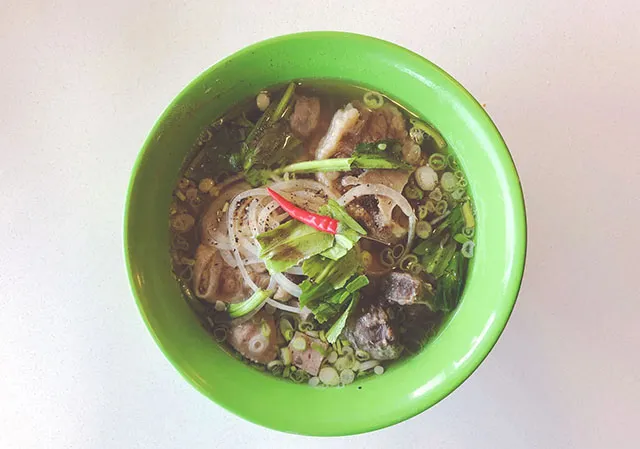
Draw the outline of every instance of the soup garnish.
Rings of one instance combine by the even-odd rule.
[[[330,386],[347,385],[364,376],[383,373],[388,366],[419,351],[437,331],[440,324],[458,304],[464,288],[468,264],[474,253],[475,219],[465,175],[443,136],[433,127],[379,93],[339,83],[304,81],[261,91],[256,96],[237,105],[205,129],[187,158],[175,190],[169,213],[172,265],[184,297],[215,341],[233,355],[262,370],[297,383]]]

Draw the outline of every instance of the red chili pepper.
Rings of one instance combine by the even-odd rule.
[[[294,205],[272,189],[267,188],[268,192],[273,198],[291,217],[320,231],[336,235],[337,232],[339,221],[330,217],[309,212]]]

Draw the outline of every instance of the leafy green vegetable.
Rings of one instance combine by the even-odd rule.
[[[301,261],[324,251],[332,246],[334,242],[334,236],[328,233],[318,231],[311,227],[295,220],[291,220],[274,229],[258,235],[257,239],[261,249],[259,256],[264,260],[267,268],[270,272],[281,272],[297,264]]]
[[[243,139],[248,128],[235,122],[233,118],[223,117],[205,129],[198,140],[195,149],[190,153],[191,159],[184,172],[185,177],[191,179],[201,179],[207,177],[215,179],[219,174],[229,171],[237,171],[242,169],[240,154]]]
[[[289,165],[278,170],[278,172],[284,173],[285,172],[312,173],[334,171],[350,171],[357,168],[364,169],[394,169],[411,170],[412,166],[403,161],[401,146],[396,141],[388,140],[375,142],[358,144],[350,158],[334,158],[322,160],[315,160],[296,163]]]
[[[328,296],[321,301],[317,301],[309,305],[317,321],[322,324],[340,312],[342,304],[351,296],[351,293],[343,289],[335,291],[332,295]]]
[[[318,322],[323,323],[339,313],[343,308],[343,304],[349,297],[369,283],[367,276],[357,274],[361,269],[357,252],[353,248],[343,257],[336,261],[331,260],[319,255],[306,260],[303,264],[303,271],[309,278],[299,285],[303,292],[299,299],[301,306],[306,306],[310,308]]]
[[[319,254],[324,258],[337,261],[343,258],[366,232],[354,219],[349,216],[345,209],[334,200],[330,200],[328,204],[319,209],[321,214],[330,216],[340,222],[338,233],[334,236],[326,232],[322,232],[294,220],[289,221],[273,230],[258,235],[257,239],[261,247],[260,257],[264,258],[269,271],[275,271],[280,272],[312,256]],[[262,171],[251,168],[248,172],[252,179],[269,175]],[[322,261],[323,268],[327,267],[326,263]]]
[[[304,273],[315,284],[319,284],[326,281],[335,289],[343,287],[349,278],[351,278],[360,268],[359,258],[356,249],[351,249],[345,256],[338,260],[331,260],[319,255],[310,258],[304,261],[302,267]]]
[[[444,272],[458,247],[457,242],[453,241],[449,241],[442,249],[440,253],[438,258],[434,258],[427,267],[427,272],[432,274],[436,279],[443,275]]]
[[[360,295],[356,293],[352,295],[351,301],[345,310],[339,318],[335,322],[327,332],[326,335],[327,341],[332,344],[336,341],[342,332],[346,324],[348,317],[353,309],[357,303]]]
[[[327,204],[319,209],[319,213],[330,216],[338,221],[345,226],[347,226],[358,233],[362,235],[366,235],[366,230],[354,219],[348,214],[345,208],[341,206],[338,202],[332,199],[329,199]]]
[[[360,275],[354,279],[347,284],[345,288],[351,293],[353,293],[368,285],[369,283],[369,279],[364,275]]]
[[[295,158],[297,152],[302,146],[300,141],[293,136],[287,122],[281,120],[291,101],[295,90],[295,83],[290,83],[279,102],[273,102],[265,111],[242,144],[241,154],[244,169],[248,170],[255,166],[267,168],[277,164],[281,165]]]
[[[433,254],[441,244],[442,241],[452,235],[454,236],[461,233],[465,225],[460,206],[456,206],[451,212],[433,231],[428,238],[419,243],[412,251],[415,254],[419,256]]]
[[[387,155],[361,155],[359,156],[355,156],[351,158],[351,167],[354,169],[358,168],[363,169],[392,169],[411,170],[412,166],[405,162],[401,161]]]
[[[289,165],[275,171],[277,173],[300,173],[341,172],[350,171],[357,168],[366,169],[396,169],[409,170],[412,168],[410,164],[381,155],[361,155],[348,158],[335,158],[300,162]]]
[[[455,253],[436,287],[436,293],[434,302],[436,309],[445,312],[449,312],[455,308],[463,291],[467,268],[467,260],[459,253]]]
[[[270,178],[272,171],[268,169],[263,169],[251,168],[245,172],[245,180],[253,187],[258,187],[267,184],[271,178]]]
[[[258,290],[253,293],[251,297],[244,301],[239,303],[234,303],[229,305],[228,310],[229,314],[231,318],[237,318],[246,315],[254,310],[264,302],[269,296],[273,294],[273,291],[267,290]]]
[[[330,199],[328,203],[320,208],[319,213],[325,215],[332,217],[340,222],[338,232],[335,236],[334,246],[320,254],[323,256],[333,260],[337,260],[344,256],[359,240],[362,235],[366,235],[364,228],[347,213],[345,209],[334,200]]]
[[[389,155],[398,160],[402,160],[402,150],[400,144],[395,140],[389,139],[387,140],[381,140],[373,142],[361,143],[356,146],[354,150],[354,155]]]
[[[248,153],[244,160],[244,167],[246,171],[254,166],[265,167],[280,166],[295,158],[302,146],[301,141],[292,135],[290,131],[289,126],[286,122],[278,122],[265,129],[255,143],[252,152]]]

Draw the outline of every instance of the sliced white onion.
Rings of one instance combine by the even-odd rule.
[[[287,278],[284,274],[280,273],[272,273],[272,278],[274,278],[279,286],[283,288],[286,292],[297,298],[301,296],[302,292],[301,288],[296,284]]]
[[[273,211],[277,209],[279,205],[276,201],[272,201],[263,208],[260,212],[258,219],[258,227],[260,233],[265,232],[269,223],[269,217]]]
[[[272,275],[270,278],[270,281],[268,285],[268,290],[273,291],[276,289],[277,285],[277,283],[273,277]]]
[[[227,222],[229,233],[229,237],[232,247],[233,255],[245,283],[247,285],[254,291],[260,290],[255,283],[249,276],[240,256],[238,247],[236,244],[235,213],[238,206],[244,199],[255,196],[265,196],[269,195],[266,189],[262,188],[252,189],[241,193],[237,195],[231,200],[228,212]]]
[[[301,267],[297,266],[295,266],[290,268],[285,271],[287,274],[298,275],[304,275],[304,273]]]
[[[220,254],[224,262],[231,267],[236,267],[237,265],[236,261],[235,260],[231,251],[226,249],[224,250],[220,250]]]
[[[319,208],[327,202],[325,197],[319,195],[317,191],[307,190],[298,190],[291,192],[286,192],[282,191],[281,193],[283,197],[295,205],[311,212],[317,212]]]
[[[272,299],[271,298],[266,300],[266,302],[275,308],[285,311],[293,313],[300,314],[303,312],[300,308],[287,305],[280,302]]]
[[[321,183],[317,181],[309,179],[296,179],[298,180],[284,181],[279,183],[275,183],[269,186],[271,188],[276,190],[293,191],[299,190],[310,189],[317,191],[321,191],[327,196],[335,199],[336,197],[332,191],[328,187]]]
[[[362,196],[373,195],[386,196],[396,203],[409,220],[409,227],[408,231],[406,251],[410,250],[415,233],[415,228],[417,221],[415,214],[410,204],[402,194],[391,188],[382,184],[364,184],[353,188],[338,199],[338,203],[344,206],[348,204],[355,199]]]
[[[249,239],[243,237],[239,239],[239,243],[242,249],[246,250],[246,252],[252,255],[257,256],[258,256],[260,250],[258,246],[253,244],[249,241]]]
[[[222,243],[213,241],[210,243],[213,243],[213,246],[222,251],[230,251],[232,250],[232,246],[231,245],[227,243]]]
[[[312,314],[312,311],[306,306],[302,308],[301,315],[303,318],[304,319],[305,319]]]
[[[368,361],[360,362],[359,369],[359,371],[366,371],[379,365],[381,363],[377,360],[370,360]]]
[[[326,385],[331,386],[335,386],[339,384],[340,380],[338,372],[334,368],[329,366],[324,366],[320,371],[318,376],[321,382]]]
[[[254,199],[249,206],[248,214],[249,220],[249,224],[250,234],[254,237],[259,233],[258,226],[258,210],[261,200],[259,199]]]
[[[224,236],[218,229],[211,235],[210,242],[215,247],[221,250],[231,250],[232,248],[227,236]]]

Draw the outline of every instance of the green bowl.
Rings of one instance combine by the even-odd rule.
[[[469,377],[491,350],[505,326],[515,302],[523,273],[526,243],[526,223],[523,197],[518,175],[504,141],[485,111],[461,85],[439,68],[422,57],[396,45],[370,37],[336,32],[313,32],[278,37],[247,47],[210,68],[184,89],[161,116],[146,141],[134,167],[127,198],[124,240],[130,281],[140,311],[157,344],[179,372],[202,393],[230,411],[254,423],[282,431],[310,435],[346,435],[374,430],[408,419],[440,401]],[[168,208],[182,161],[203,128],[236,102],[256,94],[261,88],[290,81],[311,78],[339,80],[383,92],[436,126],[451,145],[466,173],[477,210],[476,249],[462,301],[435,337],[418,355],[390,367],[382,376],[369,377],[342,388],[313,388],[280,380],[250,368],[221,350],[199,323],[181,296],[178,287],[171,275],[168,232]]]

